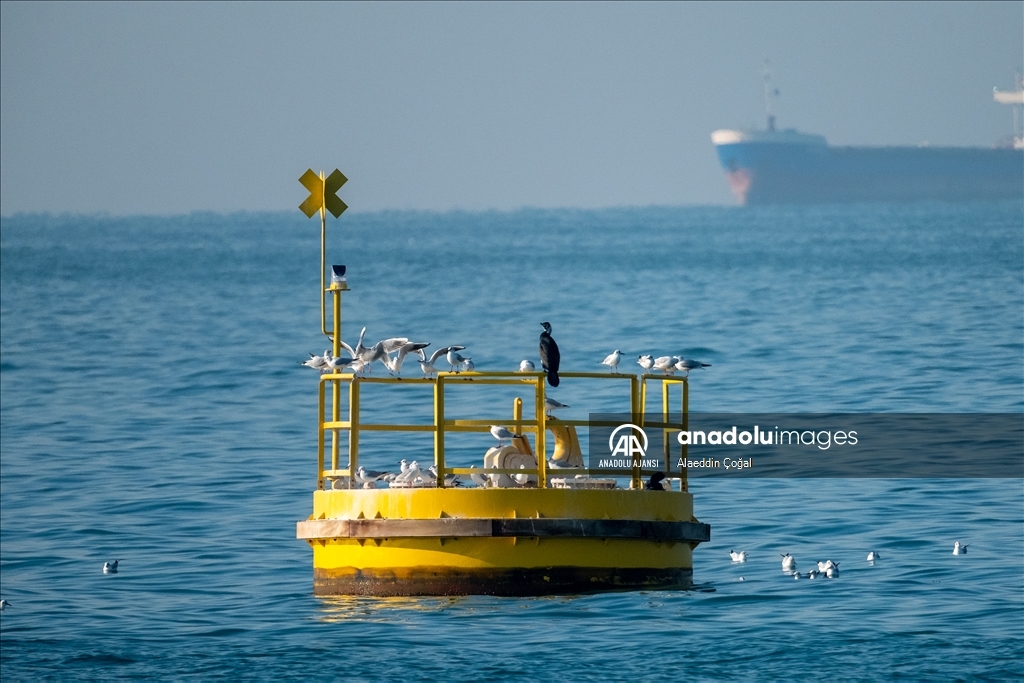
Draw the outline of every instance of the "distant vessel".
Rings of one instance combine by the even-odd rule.
[[[1024,88],[1019,80],[1017,91],[994,91],[994,101],[1013,106],[1014,130],[1013,138],[991,148],[910,146],[866,147],[830,146],[822,135],[804,134],[793,129],[777,130],[771,104],[776,91],[772,89],[766,72],[765,87],[767,130],[715,130],[711,138],[732,190],[742,205],[876,201],[911,201],[930,200],[961,201],[1023,198],[1024,194],[1024,135],[1021,108],[1024,103]]]

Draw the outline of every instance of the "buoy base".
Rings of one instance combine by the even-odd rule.
[[[464,595],[527,596],[615,591],[677,589],[689,587],[692,582],[692,569],[678,567],[661,569],[637,568],[614,569],[601,567],[562,566],[539,568],[486,568],[468,570],[445,567],[420,567],[408,569],[314,569],[314,594],[320,596],[359,595],[386,596],[441,596]]]

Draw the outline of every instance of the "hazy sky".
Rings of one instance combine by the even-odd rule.
[[[708,135],[716,128],[763,126],[763,59],[772,60],[779,125],[822,134],[837,144],[990,145],[1013,128],[1010,108],[992,103],[992,87],[1010,89],[1024,58],[1024,3],[1003,3],[441,4],[3,3],[2,8],[2,71],[0,101],[0,214],[28,211],[138,213],[295,209],[305,196],[296,178],[307,168],[340,169],[351,179],[340,193],[353,210],[551,207],[733,203]]]

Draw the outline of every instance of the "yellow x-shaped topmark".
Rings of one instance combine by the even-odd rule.
[[[322,209],[326,209],[336,218],[349,207],[335,194],[348,180],[337,168],[325,179],[309,169],[299,178],[299,182],[309,190],[310,196],[298,207],[310,218]]]

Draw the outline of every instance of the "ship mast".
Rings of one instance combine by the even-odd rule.
[[[774,98],[779,95],[778,89],[772,88],[771,81],[770,63],[768,59],[764,59],[764,92],[767,126],[767,130],[775,131],[775,116],[773,112]]]
[[[1022,107],[1024,107],[1024,77],[1019,71],[1016,75],[1016,79],[1017,91],[1001,91],[993,87],[993,98],[995,102],[1011,105],[1013,113],[1013,146],[1018,149],[1024,148],[1024,117],[1022,117]]]

